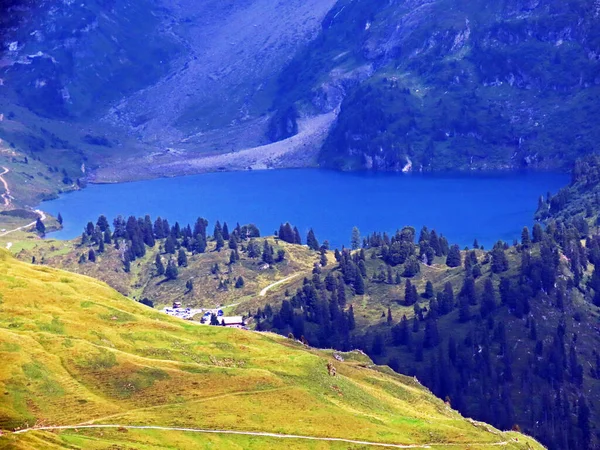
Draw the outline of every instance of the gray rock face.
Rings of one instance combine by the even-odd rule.
[[[100,120],[122,129],[140,141],[160,145],[175,144],[207,131],[251,121],[266,113],[271,104],[271,89],[278,73],[300,47],[315,37],[319,30],[321,21],[335,0],[295,0],[274,2],[270,0],[206,0],[131,0],[109,1],[93,0],[82,2],[47,0],[38,3],[17,27],[7,33],[0,70],[0,77],[4,80],[2,93],[42,116],[60,119]]]
[[[424,170],[459,168],[553,167],[554,161],[570,161],[594,147],[600,138],[600,129],[590,120],[598,111],[596,90],[600,87],[600,8],[597,1],[509,0],[503,2],[443,0],[115,0],[11,0],[11,20],[0,18],[0,109],[18,105],[61,124],[75,124],[80,135],[107,135],[120,158],[144,156],[154,161],[166,153],[198,157],[235,152],[288,138],[297,131],[297,120],[333,113],[337,119],[323,149],[321,163],[342,168],[370,167],[376,170],[403,170],[407,157]],[[117,166],[114,150],[101,164]],[[97,160],[100,150],[84,148],[85,155]],[[292,110],[299,114],[288,122],[279,120]],[[40,129],[34,120],[29,129]]]

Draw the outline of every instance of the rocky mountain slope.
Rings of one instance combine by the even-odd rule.
[[[186,0],[155,0],[83,3],[12,0],[0,27],[3,41],[0,62],[0,137],[18,148],[50,162],[56,154],[68,154],[76,165],[86,162],[87,174],[97,168],[95,181],[109,181],[201,171],[311,165],[318,161],[325,166],[345,169],[406,170],[553,168],[568,166],[580,155],[593,152],[600,136],[596,122],[600,84],[600,7],[592,1],[516,0],[497,2],[449,0],[379,0],[368,2],[349,0],[270,2],[263,0],[194,2]],[[261,158],[262,146],[278,140],[294,154],[288,157],[278,150],[275,158]],[[235,152],[250,149],[253,156],[236,159]],[[300,144],[286,141],[300,131]]]
[[[594,151],[599,133],[594,123],[599,113],[597,99],[600,92],[600,8],[591,1],[560,2],[549,0],[500,2],[439,0],[357,2],[352,0],[340,0],[325,19],[321,36],[296,57],[279,82],[283,91],[292,91],[292,96],[284,100],[326,110],[333,108],[343,101],[339,119],[323,149],[320,163],[342,169],[366,168],[384,170],[402,170],[410,158],[416,170],[523,168],[553,168],[572,163],[576,157]]]
[[[0,111],[3,115],[0,125],[0,137],[17,146],[27,148],[50,161],[57,150],[44,151],[50,142],[40,128],[55,134],[60,141],[59,150],[68,149],[78,161],[89,160],[88,167],[127,165],[122,171],[138,170],[120,159],[129,156],[149,156],[148,166],[162,164],[160,157],[227,153],[268,143],[266,133],[277,75],[299,49],[318,34],[321,20],[335,1],[297,1],[273,3],[265,0],[234,2],[155,1],[91,2],[77,3],[47,0],[36,2],[12,2],[5,14],[15,18],[13,22],[0,24],[3,31],[0,62]]]

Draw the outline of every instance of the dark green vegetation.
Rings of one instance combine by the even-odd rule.
[[[595,268],[600,262],[600,240],[593,236],[595,220],[549,221],[544,231],[540,224],[523,231],[521,242],[510,246],[501,242],[486,251],[475,242],[472,250],[462,251],[433,230],[404,228],[392,236],[377,233],[361,240],[359,229],[352,230],[352,250],[330,252],[327,242],[320,243],[312,229],[304,240],[291,224],[282,224],[276,238],[259,238],[259,232],[252,226],[230,228],[216,223],[209,236],[207,222],[200,218],[193,227],[170,225],[163,219],[134,218],[114,220],[112,228],[103,216],[95,223],[90,223],[74,249],[40,246],[20,252],[21,257],[98,277],[149,305],[164,305],[176,300],[187,306],[211,306],[232,303],[231,311],[245,316],[256,330],[272,330],[318,347],[345,350],[360,348],[377,361],[418,379],[462,413],[508,430],[517,425],[553,449],[594,448],[599,439],[595,425],[600,394],[600,356],[597,352],[600,297],[600,274]],[[257,292],[272,283],[276,274],[285,286],[266,296]]]
[[[141,302],[158,307],[171,306],[176,300],[186,307],[216,307],[222,305],[239,305],[239,314],[247,314],[249,308],[254,307],[253,298],[262,290],[283,279],[309,273],[315,263],[321,260],[322,256],[303,246],[291,245],[276,237],[262,237],[254,224],[229,227],[227,223],[217,223],[208,229],[208,221],[199,217],[193,226],[180,226],[178,222],[171,225],[166,219],[134,218],[117,218],[111,223],[102,215],[95,223],[89,221],[81,237],[72,241],[38,240],[14,243],[12,250],[21,260],[60,268],[102,280],[121,293]],[[298,242],[302,239],[296,229]]]
[[[598,102],[600,73],[600,16],[593,2],[544,0],[534,3],[519,0],[506,2],[444,0],[437,2],[357,1],[339,0],[324,21],[320,36],[295,58],[280,78],[281,96],[276,101],[284,109],[294,103],[308,111],[334,109],[343,98],[340,116],[321,151],[321,165],[343,169],[401,170],[411,159],[413,170],[475,169],[566,167],[578,157],[591,152],[600,135],[596,120],[600,111]]]
[[[598,212],[600,208],[600,156],[593,155],[576,162],[572,172],[571,183],[562,189],[555,195],[548,193],[545,198],[541,197],[538,203],[538,209],[536,213],[537,219],[548,223],[555,220],[576,222],[581,230],[586,231],[587,221],[598,226]]]
[[[440,449],[475,446],[479,448],[538,449],[542,446],[522,434],[500,431],[487,425],[466,419],[412,379],[375,365],[361,352],[341,353],[311,349],[296,341],[279,336],[193,324],[172,318],[126,299],[104,284],[92,278],[18,261],[0,249],[0,393],[0,448],[13,450],[134,448],[138,450],[219,448],[236,449],[292,448],[339,449],[357,446],[346,442],[329,442],[327,438],[350,439],[382,443],[396,443]],[[85,429],[81,424],[109,424],[113,429]],[[218,431],[213,434],[183,432],[181,428]],[[312,441],[285,438],[287,434],[317,438]],[[154,426],[162,429],[140,430],[129,428],[136,425]],[[35,428],[66,426],[63,430]],[[276,433],[284,436],[264,436],[260,433]],[[240,432],[233,437],[220,431]]]
[[[361,348],[375,360],[402,373],[415,376],[441,398],[445,398],[462,413],[507,429],[517,425],[552,449],[575,449],[594,448],[598,445],[597,406],[600,395],[599,313],[600,297],[600,240],[586,229],[577,229],[578,223],[551,221],[545,231],[537,223],[531,232],[524,228],[522,242],[510,246],[499,241],[489,252],[479,248],[461,252],[433,231],[423,229],[417,239],[414,228],[405,228],[392,237],[376,234],[365,239],[361,250],[336,252],[336,262],[314,268],[312,277],[308,277],[284,298],[280,310],[270,305],[256,312],[257,328],[273,330],[285,335],[292,333],[297,338],[319,347],[343,349]]]

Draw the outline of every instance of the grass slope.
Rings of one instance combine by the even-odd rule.
[[[360,353],[345,354],[345,362],[335,362],[338,375],[330,378],[326,368],[332,352],[311,350],[294,341],[273,335],[195,325],[169,318],[128,300],[99,281],[53,269],[25,264],[0,251],[0,383],[3,400],[0,406],[0,448],[99,448],[111,443],[147,448],[171,446],[181,448],[214,445],[241,448],[265,447],[340,448],[345,446],[239,436],[199,436],[173,432],[92,430],[12,434],[7,430],[44,425],[110,424],[145,425],[267,432],[411,444],[440,443],[439,447],[477,443],[482,447],[506,441],[508,449],[539,445],[523,436],[503,433],[461,417],[415,381],[374,365]]]
[[[97,263],[79,263],[80,254],[88,255],[88,246],[80,246],[80,238],[72,241],[46,240],[16,240],[11,249],[21,260],[30,261],[33,256],[40,263],[93,277],[107,283],[122,294],[139,300],[147,298],[153,301],[156,307],[163,305],[171,305],[173,301],[181,301],[185,307],[212,307],[222,305],[240,304],[238,312],[243,313],[262,305],[268,296],[262,297],[258,295],[261,290],[292,275],[298,275],[296,279],[301,280],[310,274],[314,264],[319,261],[319,255],[304,246],[291,245],[272,237],[256,239],[261,246],[265,239],[277,250],[285,250],[285,260],[266,268],[260,258],[249,258],[246,253],[240,251],[240,260],[229,268],[230,250],[226,247],[219,252],[215,251],[215,241],[208,242],[206,253],[196,254],[187,253],[188,267],[179,267],[178,280],[166,281],[164,276],[156,276],[155,255],[160,254],[165,265],[171,255],[164,254],[164,239],[153,248],[147,247],[147,255],[132,263],[130,274],[124,271],[120,252],[107,244],[105,253],[97,255]],[[269,290],[268,294],[283,292],[290,283],[284,283]],[[234,288],[235,280],[241,276],[244,280],[244,286],[239,289]],[[188,280],[193,280],[194,288],[191,292],[185,288]],[[215,264],[219,265],[220,273],[211,273]],[[227,283],[227,289],[219,288],[219,280]],[[330,251],[329,260],[334,260]]]

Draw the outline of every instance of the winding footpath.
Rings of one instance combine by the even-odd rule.
[[[0,175],[0,183],[2,183],[4,187],[4,192],[1,197],[2,197],[4,201],[4,205],[6,208],[10,207],[11,203],[11,199],[10,190],[8,184],[4,178],[4,175],[8,174],[10,171],[8,168],[4,167],[1,168],[5,171]]]
[[[271,289],[288,281],[292,279],[297,277],[299,274],[295,274],[288,277],[274,283],[266,287],[260,291],[259,296],[263,297],[266,296],[267,292]]]
[[[15,232],[29,228],[30,228],[36,225],[37,220],[30,223],[12,230],[9,230],[2,233],[0,233],[0,237],[2,237]],[[45,221],[47,217],[45,213],[43,211],[39,210],[34,210],[39,216],[39,217],[41,221]]]
[[[3,186],[5,191],[1,196],[4,202],[5,208],[9,208],[12,204],[11,199],[11,192],[8,184],[4,177],[4,176],[11,171],[5,167],[0,167],[3,169],[3,173],[0,174],[0,182]],[[12,233],[32,227],[36,225],[37,219],[35,221],[30,223],[12,230],[5,231],[0,233],[0,237],[2,237]],[[34,212],[37,213],[41,221],[45,221],[47,217],[43,211],[39,210],[35,210]],[[12,243],[9,242],[6,248],[10,249],[12,247]]]
[[[175,431],[196,433],[259,436],[280,439],[290,439],[347,443],[352,444],[389,448],[412,449],[426,449],[441,445],[448,446],[464,446],[465,444],[437,444],[433,443],[429,444],[397,444],[355,440],[340,438],[334,438],[272,433],[229,430],[215,430],[177,427],[145,426],[135,426],[112,424],[93,424],[89,425],[67,426],[49,426],[45,427],[29,428],[13,432],[12,434],[21,434],[36,431],[72,430],[91,429],[121,429]],[[467,444],[469,447],[476,446],[506,446],[509,442],[503,441],[495,443],[471,443]]]

